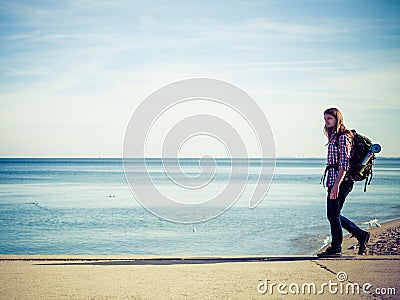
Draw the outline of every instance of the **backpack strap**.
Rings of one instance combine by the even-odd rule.
[[[370,184],[373,176],[373,172],[371,167],[371,173],[370,178],[368,184],[369,186]]]
[[[367,185],[370,185],[373,175],[372,168],[371,171],[369,178],[367,178],[365,179],[364,192],[366,192]]]
[[[331,169],[332,169],[332,168],[337,170],[338,168],[338,163],[334,164],[328,164],[325,169],[324,172],[323,176],[321,178],[320,184],[323,184],[324,189],[325,187],[325,181],[327,172]]]

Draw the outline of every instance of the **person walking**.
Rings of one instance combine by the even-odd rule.
[[[358,239],[359,246],[358,254],[364,254],[370,237],[370,233],[361,229],[352,221],[341,215],[341,211],[346,198],[352,190],[354,183],[352,179],[347,173],[350,167],[350,159],[352,152],[352,145],[353,133],[345,128],[342,113],[336,108],[330,108],[324,111],[324,122],[325,120],[324,132],[328,140],[327,149],[327,179],[326,183],[327,189],[327,217],[330,224],[331,234],[332,239],[331,245],[323,252],[316,255],[321,258],[340,257],[342,254],[342,246],[343,236],[342,227]]]

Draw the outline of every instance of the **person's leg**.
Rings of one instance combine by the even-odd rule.
[[[353,222],[347,218],[340,214],[340,222],[341,226],[355,237],[356,237],[359,242],[359,254],[363,254],[365,252],[366,248],[370,235],[369,233],[365,231],[360,228]],[[353,188],[354,182],[350,181],[343,181],[340,187],[339,192],[339,196],[338,196],[340,212],[342,208],[346,198]],[[341,233],[341,238],[337,241],[342,241],[343,236]]]
[[[367,243],[368,243],[370,235],[368,232],[363,230],[350,220],[342,215],[340,215],[340,220],[342,227],[350,233],[355,237],[356,237],[359,242],[359,254],[363,254],[365,252]],[[343,195],[340,195],[340,191],[339,193],[340,205],[340,209],[342,208],[346,197],[351,191],[353,187],[354,182],[350,182],[344,181],[341,185],[340,190],[342,190]]]
[[[331,234],[332,239],[331,246],[334,250],[336,252],[341,252],[341,245],[343,237],[342,230],[341,220],[340,215],[341,205],[340,204],[339,197],[336,199],[330,199],[330,195],[331,187],[328,188],[327,203],[327,217],[330,224]]]
[[[354,183],[351,181],[343,181],[340,186],[339,190],[338,203],[340,211],[343,207],[346,198],[351,191],[352,191]],[[340,219],[342,227],[355,236],[359,236],[361,232],[361,229],[355,224],[350,220],[340,214]]]
[[[328,188],[327,205],[327,216],[331,226],[331,232],[332,238],[331,247],[324,253],[318,254],[319,257],[333,257],[341,254],[341,246],[343,239],[342,226],[351,233],[358,239],[359,243],[359,254],[364,254],[370,235],[368,232],[362,230],[350,220],[343,216],[341,216],[341,210],[346,198],[351,191],[354,183],[351,181],[343,181],[339,189],[339,194],[337,199],[330,199],[329,195],[330,195],[331,188]]]
[[[332,242],[331,245],[333,248],[339,252],[341,251],[341,246],[343,239],[342,227],[347,230],[349,229],[355,232],[356,228],[359,228],[355,224],[346,218],[341,215],[341,210],[346,198],[351,191],[353,187],[353,181],[343,181],[339,188],[339,194],[337,199],[330,199],[329,195],[331,188],[328,188],[327,205],[327,214],[331,227]]]
[[[362,236],[364,231],[360,228],[353,222],[342,215],[341,214],[340,220],[341,218],[341,223],[343,228],[350,233],[355,237],[358,239]]]

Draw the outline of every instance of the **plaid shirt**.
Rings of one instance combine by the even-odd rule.
[[[328,146],[327,160],[327,164],[338,164],[338,168],[348,171],[350,167],[350,163],[349,160],[351,156],[352,152],[351,153],[352,147],[351,141],[348,136],[344,134],[339,136],[338,142],[336,142],[337,138],[337,134],[335,131],[331,136]],[[338,175],[338,170],[332,168],[328,170],[327,181],[326,186],[328,187],[333,186],[336,179]],[[346,180],[349,177],[346,175]]]

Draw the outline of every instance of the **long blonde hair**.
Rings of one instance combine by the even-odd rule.
[[[344,124],[343,116],[339,109],[335,108],[329,108],[324,111],[324,115],[327,114],[332,115],[336,120],[337,121],[335,130],[331,129],[331,130],[326,127],[326,124],[324,127],[324,133],[328,140],[328,144],[330,141],[330,139],[333,132],[337,132],[338,136],[345,134],[352,139],[354,135],[353,135],[352,131],[347,130],[345,125]]]

